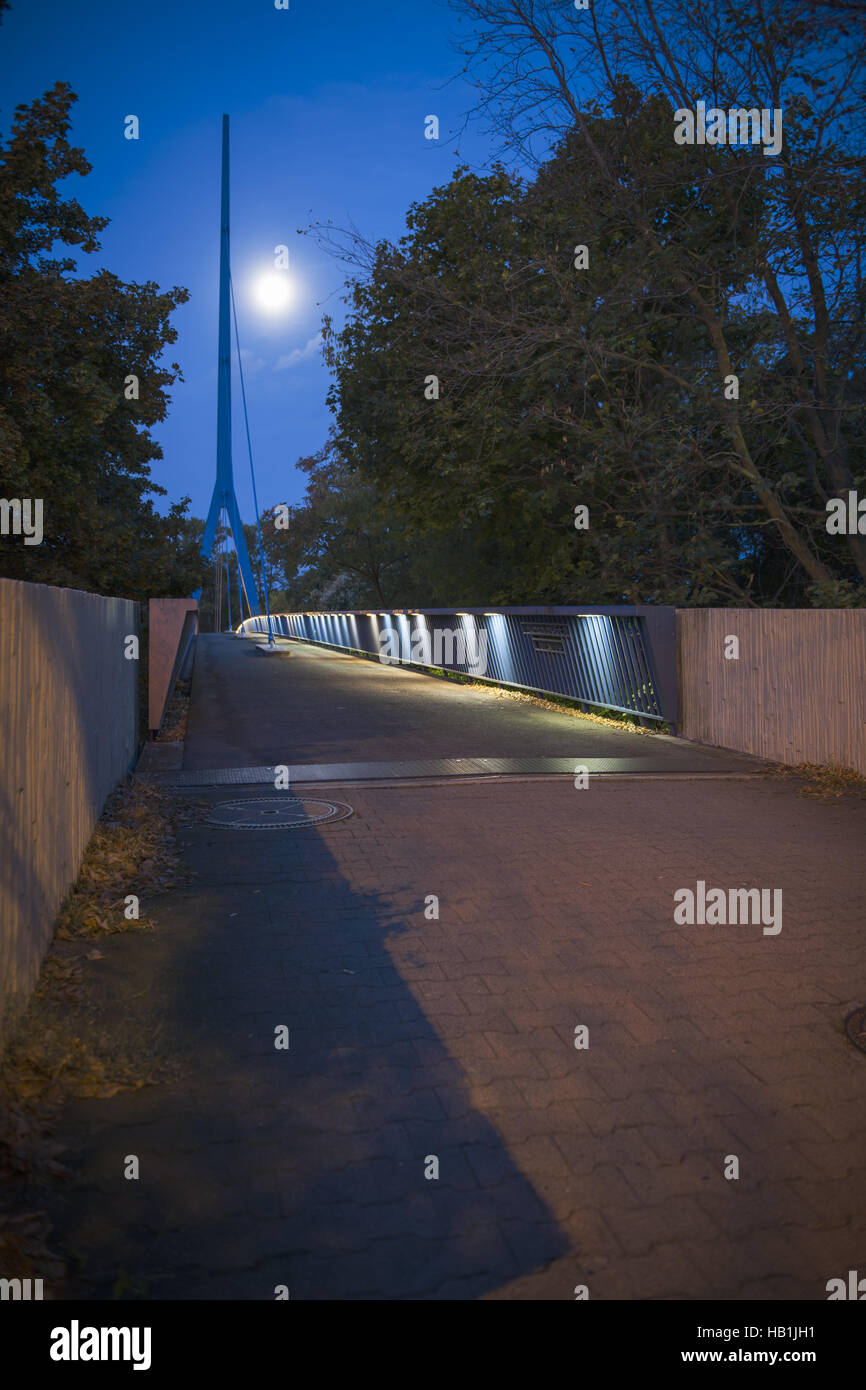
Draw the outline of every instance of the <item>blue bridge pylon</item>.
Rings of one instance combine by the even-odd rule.
[[[209,559],[220,515],[224,508],[228,517],[244,592],[251,615],[258,615],[262,609],[249,556],[235,492],[232,459],[230,276],[229,122],[229,116],[224,114],[222,118],[222,165],[218,372],[217,444],[216,479],[206,523],[202,545],[202,558]]]

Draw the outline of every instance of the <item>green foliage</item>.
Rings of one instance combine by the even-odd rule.
[[[864,437],[864,166],[836,118],[819,119],[801,70],[814,28],[773,5],[776,43],[797,94],[787,109],[784,156],[774,163],[760,147],[686,147],[673,141],[675,100],[655,75],[646,6],[623,7],[582,29],[550,0],[468,0],[459,6],[481,19],[491,90],[508,116],[561,131],[533,179],[520,179],[499,165],[483,176],[464,168],[409,212],[406,234],[396,246],[353,239],[344,257],[368,271],[349,285],[350,318],[341,332],[325,321],[325,351],[334,373],[335,440],[341,470],[405,533],[408,548],[396,601],[407,603],[662,602],[681,604],[863,604],[866,540],[827,535],[826,498],[866,484]],[[762,38],[732,10],[704,17],[731,43],[723,59],[761,81]],[[720,50],[715,29],[702,33],[682,0],[670,0],[674,66],[694,43],[695,61]],[[597,97],[580,102],[564,77],[575,42],[584,42],[598,77]],[[642,80],[610,75],[602,45],[617,39],[645,68]],[[301,588],[312,595],[321,557],[311,552]],[[589,530],[572,525],[575,505],[589,507]],[[543,92],[545,63],[559,40],[549,91]],[[588,268],[574,268],[575,246],[590,247]],[[724,393],[731,374],[739,379],[738,399]],[[436,376],[439,399],[424,388]]]
[[[286,519],[276,507],[264,513],[261,520],[265,553],[271,574],[280,576],[282,587],[279,600],[281,606],[296,607],[355,608],[372,603],[383,606],[401,601],[409,576],[407,541],[402,529],[389,514],[384,498],[375,488],[347,468],[331,440],[317,455],[299,460],[298,466],[309,478],[304,504],[290,508]]]
[[[75,98],[66,84],[60,83],[30,106],[17,107],[9,139],[0,148],[0,474],[3,497],[43,499],[43,544],[26,546],[21,536],[0,536],[0,573],[6,576],[140,599],[189,594],[200,582],[201,564],[185,527],[188,498],[171,506],[166,516],[159,515],[151,499],[166,492],[150,480],[149,462],[162,454],[148,430],[166,417],[169,387],[180,378],[179,366],[162,362],[163,350],[177,338],[169,316],[189,296],[182,288],[161,292],[155,283],[125,284],[105,269],[88,278],[76,274],[75,257],[54,255],[56,245],[94,253],[108,219],[88,216],[76,200],[62,196],[57,185],[72,174],[86,175],[90,168],[81,150],[68,145],[69,109]],[[139,379],[139,399],[126,399],[125,381],[132,374]]]

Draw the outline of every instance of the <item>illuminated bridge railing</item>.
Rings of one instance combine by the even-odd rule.
[[[675,609],[651,606],[609,607],[571,607],[446,610],[442,609],[298,613],[271,615],[273,634],[378,657],[389,664],[407,664],[452,671],[540,693],[567,697],[593,709],[612,710],[656,722],[677,723],[676,624]],[[237,631],[267,634],[266,617],[248,618]]]

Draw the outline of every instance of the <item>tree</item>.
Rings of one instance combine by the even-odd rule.
[[[716,406],[729,448],[724,472],[753,495],[762,515],[817,601],[861,601],[866,570],[866,537],[855,533],[830,548],[822,524],[826,499],[863,484],[864,212],[863,106],[866,21],[852,7],[813,0],[755,0],[746,7],[729,0],[697,8],[686,0],[601,0],[584,13],[559,0],[452,0],[476,27],[465,51],[483,93],[482,104],[511,147],[531,156],[541,142],[574,133],[598,174],[608,207],[629,219],[644,250],[634,268],[644,277],[649,293],[678,296],[689,325],[696,327],[716,369]],[[772,156],[762,147],[691,146],[687,181],[671,182],[671,160],[641,159],[642,130],[635,91],[655,106],[670,136],[677,111],[707,107],[784,113],[784,142]],[[693,198],[716,204],[717,235],[697,244],[687,234]],[[630,178],[622,180],[622,161],[595,134],[598,113],[609,113],[623,129],[618,149],[630,159]],[[736,402],[720,397],[721,382],[744,371],[761,387]],[[719,269],[733,248],[740,253],[740,279],[719,287]],[[620,360],[653,371],[651,355],[619,352]],[[743,200],[756,197],[761,216],[742,219]],[[740,332],[747,306],[752,330],[763,321],[764,333]],[[695,392],[695,376],[682,377],[683,391]]]
[[[166,492],[151,481],[149,462],[163,455],[148,429],[165,418],[169,400],[167,389],[182,377],[178,365],[162,363],[163,349],[177,338],[169,315],[189,297],[182,288],[161,292],[153,282],[125,284],[105,269],[87,278],[76,275],[76,259],[52,255],[55,244],[94,254],[107,219],[88,216],[76,200],[62,196],[57,186],[71,174],[86,175],[90,169],[82,151],[67,143],[73,92],[60,82],[29,106],[17,106],[8,140],[0,148],[0,474],[4,498],[41,500],[44,538],[41,544],[25,545],[20,535],[0,536],[0,571],[8,577],[63,585],[143,600],[152,595],[186,595],[199,586],[202,565],[185,526],[188,498],[176,503],[161,517],[151,499]]]
[[[348,466],[383,489],[419,534],[453,533],[459,517],[483,591],[475,602],[863,603],[864,538],[828,536],[826,502],[864,480],[863,165],[852,89],[863,34],[832,21],[817,35],[812,6],[759,4],[758,24],[727,2],[697,15],[682,3],[600,3],[583,15],[558,0],[465,1],[479,28],[471,55],[493,121],[535,176],[520,179],[498,165],[484,178],[463,169],[409,212],[406,235],[395,247],[319,226],[318,238],[353,267],[349,320],[341,333],[324,324],[340,450]],[[777,156],[737,142],[711,147],[677,143],[675,114],[697,91],[723,108],[785,104],[784,140]],[[590,529],[574,534],[573,506],[586,506]],[[813,44],[826,77],[814,76],[804,64]]]
[[[383,607],[400,601],[405,588],[408,555],[405,539],[375,489],[347,468],[332,438],[318,454],[298,460],[297,467],[309,477],[304,502],[286,510],[276,505],[262,516],[261,524],[266,559],[272,573],[281,576],[284,606],[363,607],[373,603]]]
[[[410,211],[408,235],[398,247],[367,248],[369,277],[352,288],[353,317],[339,336],[326,324],[326,345],[336,378],[333,396],[342,447],[355,466],[386,489],[420,535],[436,536],[443,567],[430,575],[436,589],[462,581],[461,602],[615,601],[642,598],[682,601],[705,595],[711,546],[689,509],[693,495],[678,477],[694,470],[697,441],[682,427],[680,403],[653,378],[600,361],[599,332],[616,333],[619,347],[653,340],[656,359],[669,350],[672,337],[646,309],[642,289],[622,288],[635,247],[630,226],[605,229],[592,173],[566,144],[528,189],[498,168],[485,178],[459,169],[450,184]],[[575,218],[585,233],[605,235],[605,250],[578,279],[573,268]],[[578,536],[573,525],[575,504],[587,506],[593,524]],[[714,548],[717,571],[737,556],[730,544]],[[463,540],[457,563],[446,538]],[[673,545],[677,501],[681,506],[678,545]]]

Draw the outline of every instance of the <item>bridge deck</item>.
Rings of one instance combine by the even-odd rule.
[[[223,635],[202,635],[198,640],[183,770],[193,782],[206,781],[205,773],[220,771],[222,782],[269,781],[274,764],[289,765],[293,780],[323,781],[434,776],[488,776],[571,773],[577,762],[594,773],[732,774],[756,772],[762,764],[747,756],[657,734],[633,733],[468,687],[406,668],[381,665],[345,654],[295,642],[277,656],[262,658],[254,642]]]

